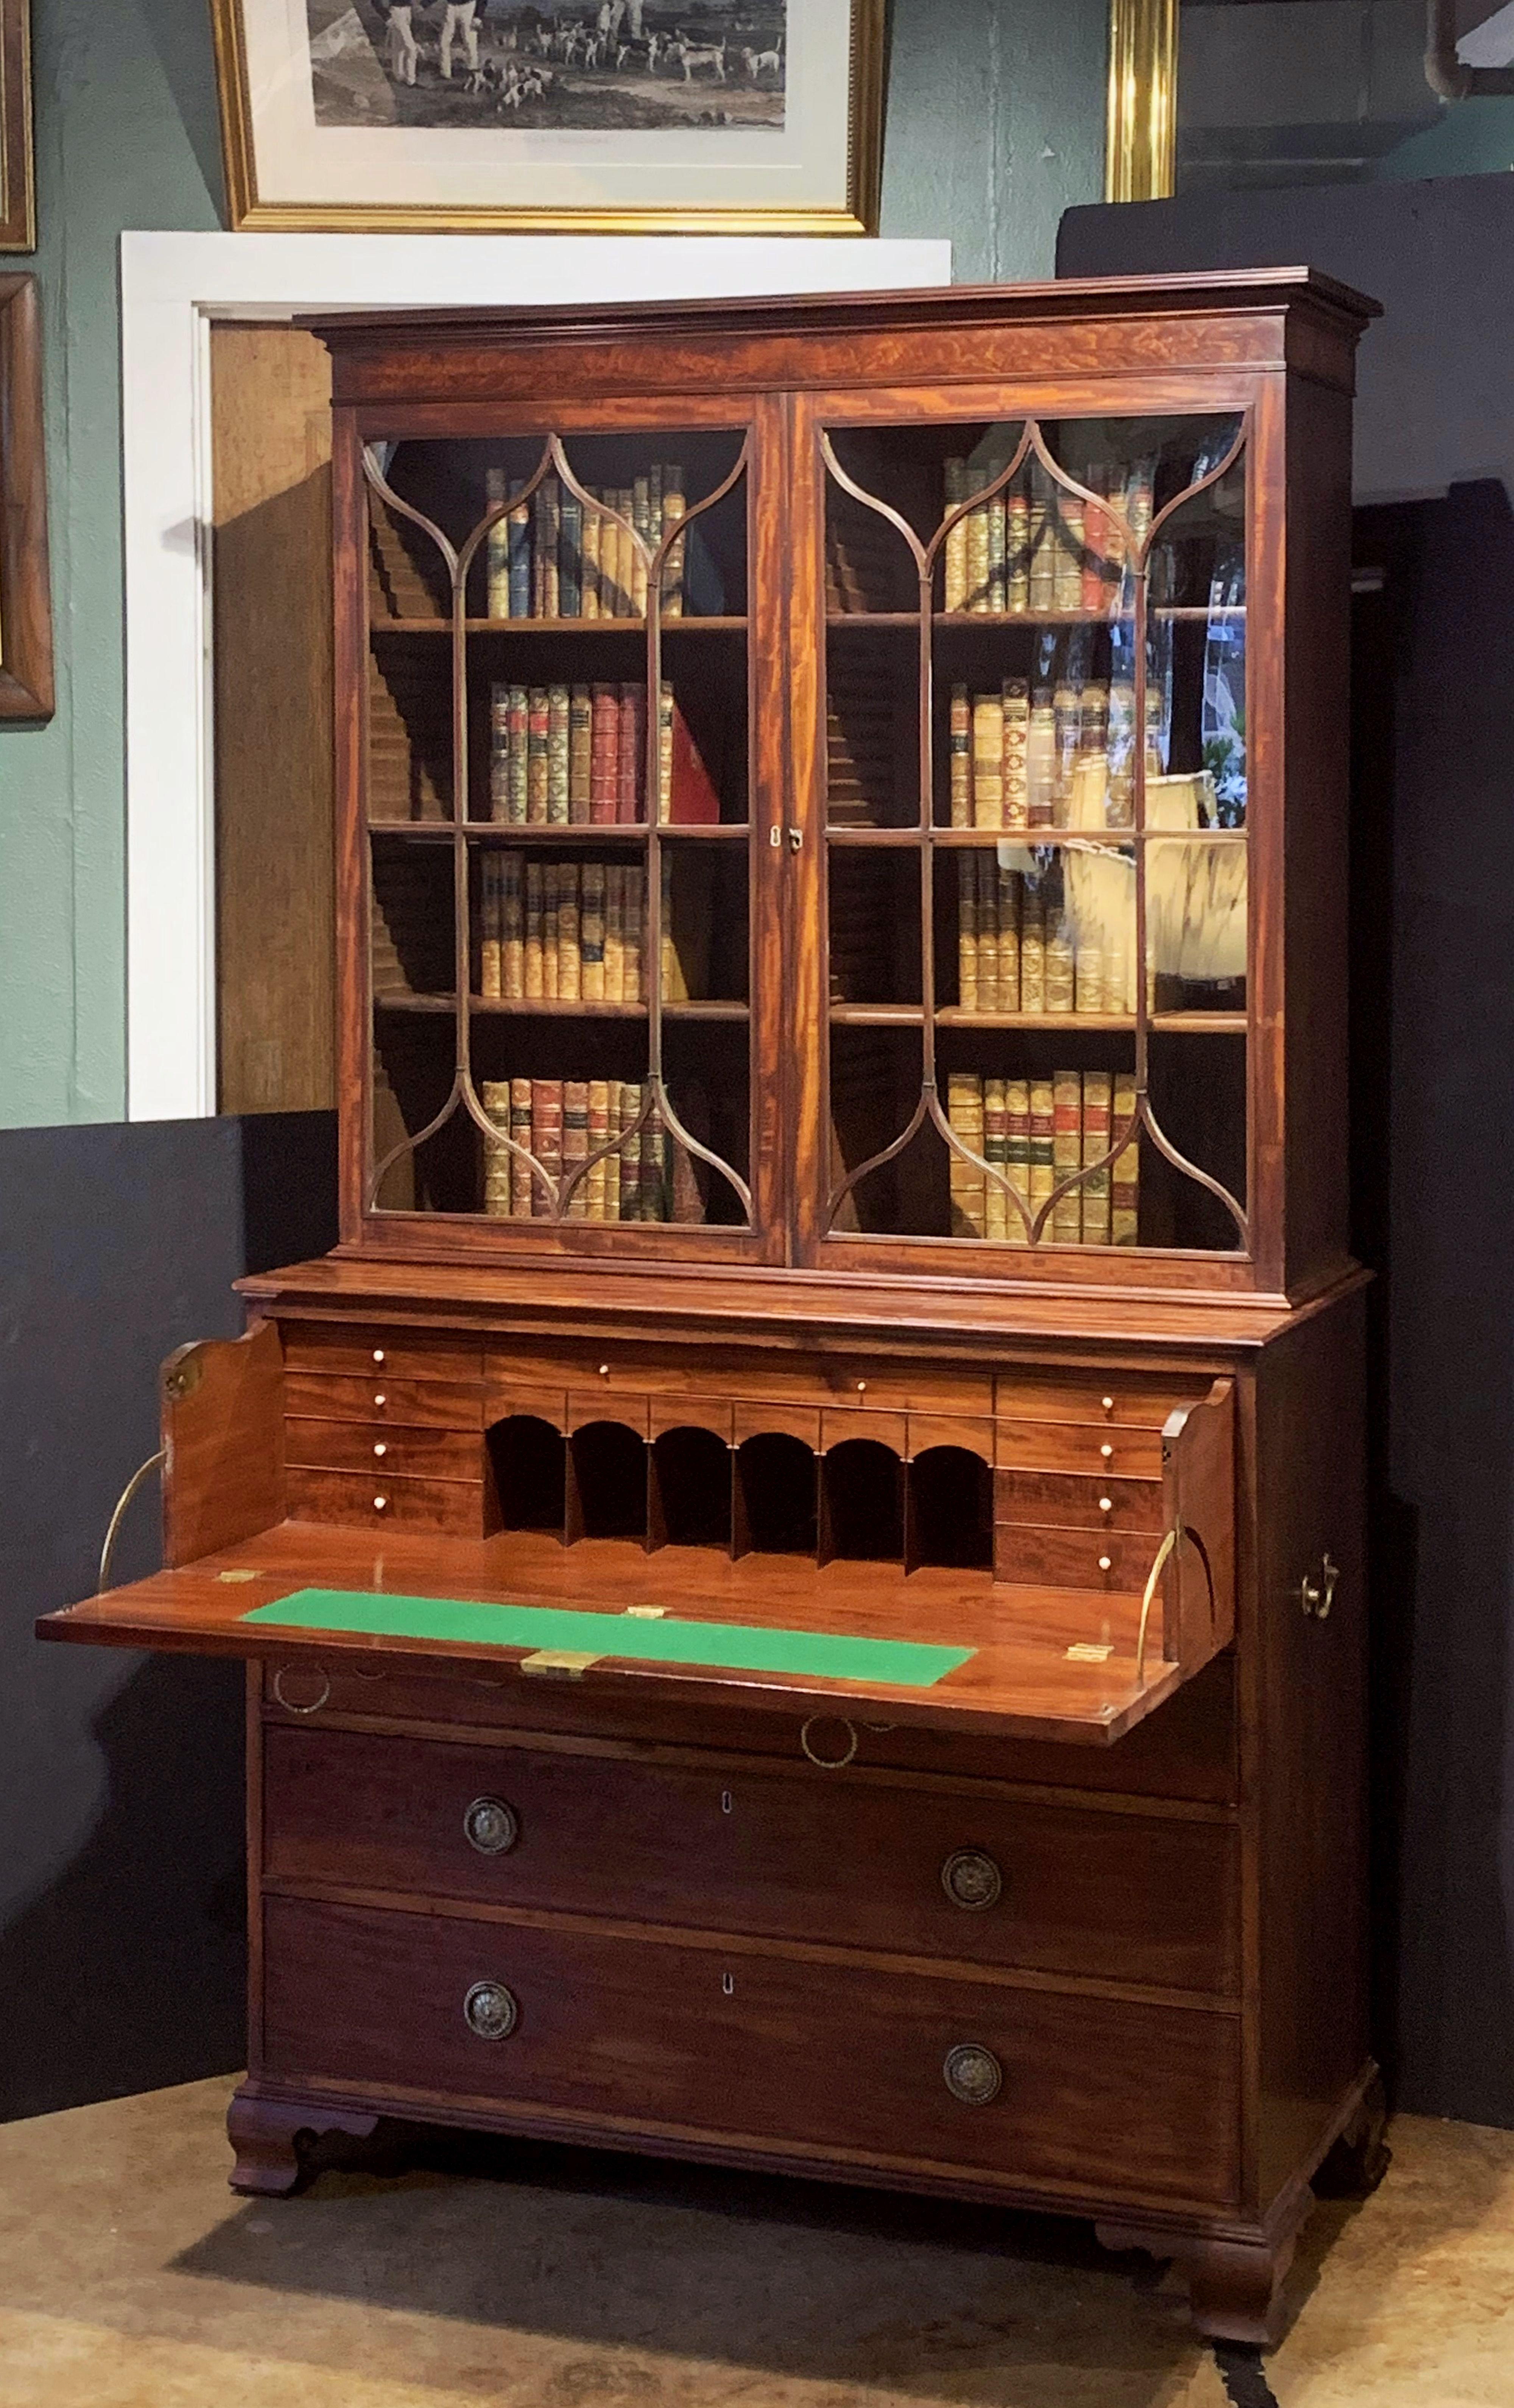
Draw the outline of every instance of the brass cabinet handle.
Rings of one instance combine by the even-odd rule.
[[[283,1684],[290,1671],[300,1668],[281,1665],[275,1672],[271,1685],[274,1698],[282,1709],[294,1714],[307,1715],[319,1712],[327,1702],[331,1694],[331,1682],[328,1674],[320,1668],[303,1668],[314,1671],[321,1684],[320,1693],[310,1703],[302,1705],[289,1699],[283,1693]]]
[[[518,1814],[507,1802],[493,1796],[483,1795],[474,1799],[466,1808],[463,1820],[464,1832],[469,1845],[481,1855],[491,1856],[508,1852],[515,1844],[519,1837],[520,1826]]]
[[[858,1736],[855,1725],[848,1719],[836,1716],[816,1715],[808,1718],[802,1727],[800,1740],[803,1754],[813,1764],[821,1769],[841,1769],[850,1764],[857,1755]],[[829,1756],[817,1753],[809,1736],[815,1727],[834,1722],[845,1735],[845,1750],[840,1756]]]
[[[986,1912],[997,1903],[1003,1891],[1002,1874],[994,1859],[983,1850],[968,1847],[956,1850],[943,1862],[940,1877],[943,1890],[952,1904],[966,1912]]]
[[[512,1992],[500,1982],[484,1980],[474,1983],[467,1992],[464,2003],[464,2015],[468,2027],[478,2038],[490,2042],[503,2041],[513,2031],[519,2019],[519,2004]]]
[[[980,2044],[965,2043],[951,2047],[943,2063],[943,2079],[950,2094],[962,2103],[971,2106],[986,2106],[997,2097],[1003,2083],[1003,2067],[992,2051]]]

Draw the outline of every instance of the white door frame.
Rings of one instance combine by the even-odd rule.
[[[126,701],[127,1114],[133,1120],[209,1116],[217,1110],[210,535],[213,523],[209,333],[215,320],[281,321],[305,311],[434,306],[491,306],[921,287],[950,281],[949,241],[745,237],[403,236],[123,232],[121,242]]]

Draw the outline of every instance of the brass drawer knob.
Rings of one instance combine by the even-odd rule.
[[[989,2049],[978,2044],[968,2043],[956,2045],[949,2051],[943,2064],[943,2077],[949,2090],[960,2102],[972,2106],[981,2106],[992,2102],[1002,2086],[1003,2070],[998,2059]]]
[[[519,1819],[514,1810],[499,1798],[485,1795],[475,1799],[466,1808],[464,1818],[464,1831],[468,1843],[480,1855],[493,1856],[507,1852],[513,1847],[519,1836]]]
[[[954,1905],[967,1912],[984,1912],[997,1903],[1003,1892],[1002,1875],[996,1863],[985,1851],[965,1847],[950,1855],[941,1868],[941,1883],[946,1895]]]
[[[487,1980],[475,1983],[466,1993],[464,2004],[464,2020],[477,2037],[491,2042],[504,2041],[514,2030],[519,2017],[518,2002],[509,1989],[501,1983]]]

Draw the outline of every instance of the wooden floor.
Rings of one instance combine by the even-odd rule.
[[[1251,2367],[1221,2369],[1184,2329],[1175,2285],[1137,2260],[1109,2260],[1078,2226],[568,2152],[478,2144],[471,2171],[440,2166],[381,2182],[369,2173],[325,2172],[304,2197],[277,2204],[236,2200],[226,2190],[221,2120],[229,2078],[0,2128],[0,2408],[1217,2408],[1265,2400]],[[1308,2226],[1292,2284],[1296,2318],[1264,2373],[1281,2408],[1507,2408],[1514,2355],[1514,2134],[1407,2117],[1393,2128],[1394,2168],[1365,2206],[1322,2206]]]

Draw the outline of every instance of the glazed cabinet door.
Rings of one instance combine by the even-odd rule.
[[[389,1250],[542,1250],[694,1259],[775,1259],[785,1240],[776,1118],[777,909],[780,758],[766,731],[781,725],[779,593],[758,565],[778,550],[780,411],[761,397],[660,396],[652,401],[541,399],[509,409],[338,409],[336,458],[344,1040],[347,1093],[364,1105],[346,1115],[345,1234]]]
[[[806,1060],[796,1220],[802,1258],[836,1268],[1110,1281],[1119,1257],[1139,1252],[1144,1281],[1212,1285],[1250,1285],[1266,1171],[1255,1092],[1274,969],[1259,954],[1252,831],[1279,824],[1274,747],[1254,738],[1259,682],[1248,630],[1277,624],[1268,488],[1252,468],[1263,380],[1230,377],[1100,392],[1084,386],[1014,397],[989,387],[807,395],[795,400],[793,499],[797,572],[816,629],[793,677],[796,791],[804,826],[800,1027],[814,1034]]]

